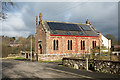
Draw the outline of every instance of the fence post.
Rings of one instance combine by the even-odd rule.
[[[86,58],[86,70],[88,70],[88,58]]]

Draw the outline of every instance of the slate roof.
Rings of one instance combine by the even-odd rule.
[[[95,33],[94,29],[92,29],[90,25],[77,23],[73,23],[59,22],[49,21],[45,21],[45,24],[48,29],[49,31],[50,29],[50,34],[59,35],[70,35],[85,36],[98,36],[96,32]]]

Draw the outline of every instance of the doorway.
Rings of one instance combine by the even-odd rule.
[[[26,57],[28,60],[28,53],[26,53]]]
[[[39,54],[42,54],[42,46],[43,45],[39,44]]]

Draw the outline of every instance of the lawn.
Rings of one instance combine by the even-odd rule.
[[[8,57],[6,58],[1,58],[4,59],[27,59],[23,57]]]
[[[38,61],[41,63],[45,63],[56,62],[62,62],[62,60],[56,60],[54,61]]]

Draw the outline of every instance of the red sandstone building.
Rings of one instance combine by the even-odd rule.
[[[96,30],[90,22],[87,19],[86,24],[76,23],[61,22],[51,21],[46,21],[42,20],[42,15],[40,12],[39,19],[39,25],[38,22],[38,17],[36,17],[36,31],[35,48],[35,52],[39,54],[68,54],[73,53],[71,54],[84,53],[89,54],[92,48],[97,47],[95,46],[100,46],[102,45],[101,34],[97,31]]]

